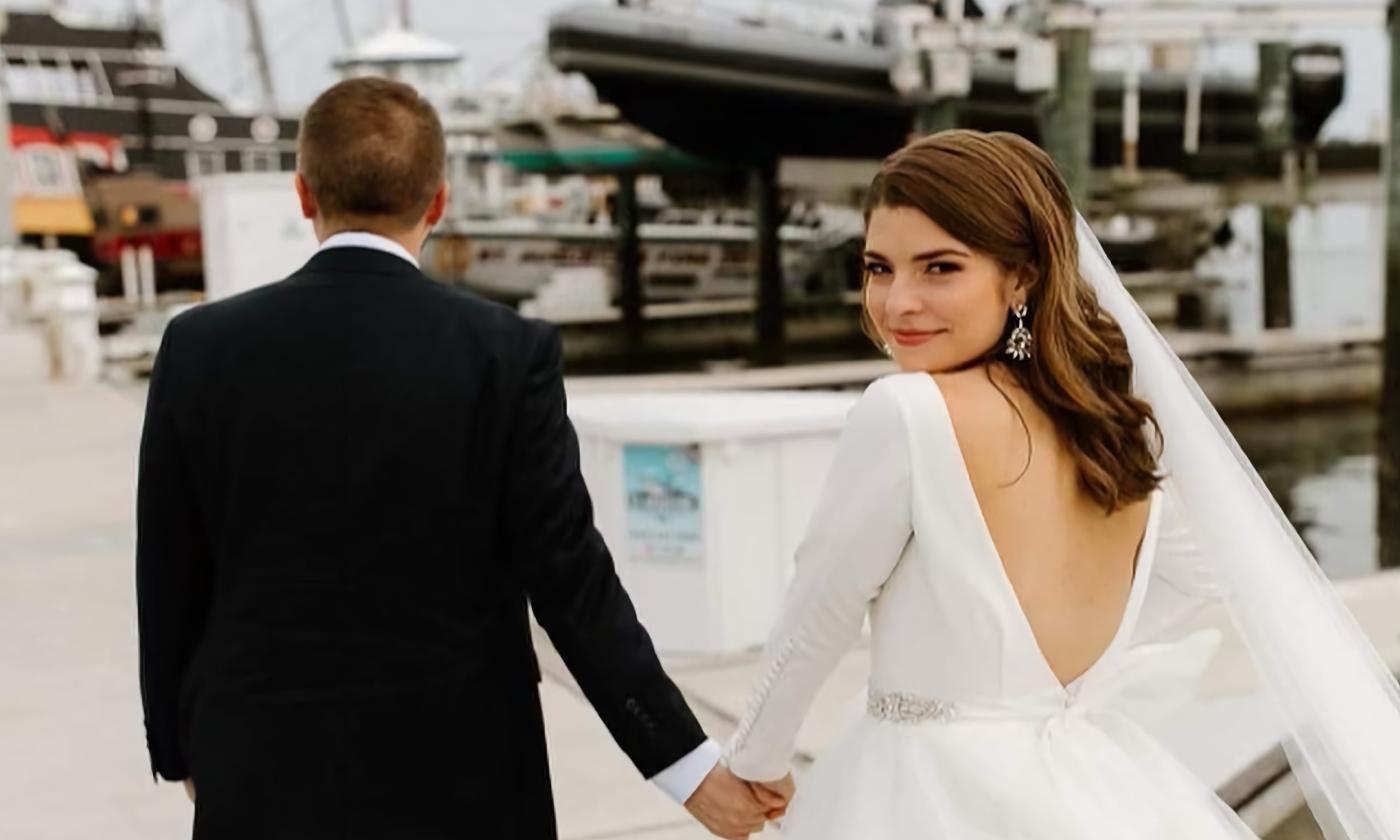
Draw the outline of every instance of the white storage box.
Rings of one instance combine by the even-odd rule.
[[[790,579],[794,553],[805,531],[856,393],[767,392],[586,395],[571,400],[570,414],[579,434],[583,473],[594,502],[596,523],[615,559],[618,571],[658,649],[669,652],[722,653],[761,645],[770,631]]]
[[[301,267],[316,252],[318,245],[311,221],[302,217],[294,182],[294,173],[240,173],[207,176],[198,180],[204,260],[206,300],[214,301],[281,280]]]

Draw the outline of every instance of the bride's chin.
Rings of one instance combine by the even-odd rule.
[[[920,372],[935,373],[940,372],[935,365],[930,364],[930,360],[921,358],[916,355],[897,354],[893,357],[896,364],[902,372],[908,373],[913,372]]]
[[[947,373],[961,369],[965,362],[949,362],[945,359],[918,354],[896,354],[894,360],[901,372],[908,373],[913,372],[935,374]]]

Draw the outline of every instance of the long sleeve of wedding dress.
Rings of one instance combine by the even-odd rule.
[[[1183,519],[1183,504],[1178,495],[1180,491],[1168,476],[1163,485],[1166,499],[1162,528],[1158,539],[1156,569],[1159,578],[1183,593],[1208,600],[1219,600],[1225,597],[1226,589],[1217,572],[1202,553],[1198,540]]]
[[[1143,610],[1134,634],[1137,642],[1177,638],[1184,623],[1192,622],[1200,610],[1211,605],[1222,605],[1226,594],[1225,585],[1202,551],[1197,539],[1185,522],[1179,492],[1169,477],[1163,484],[1163,516],[1157,540],[1154,568],[1155,583],[1149,587]]]
[[[767,647],[762,679],[727,749],[728,765],[740,778],[769,782],[786,775],[802,719],[825,679],[859,635],[868,606],[892,572],[911,534],[910,499],[911,461],[907,421],[890,379],[874,382],[851,410],[811,523],[797,552],[795,577]]]

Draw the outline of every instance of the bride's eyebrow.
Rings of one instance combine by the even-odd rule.
[[[915,262],[920,262],[948,256],[957,256],[967,258],[972,255],[955,248],[941,248],[915,255],[911,260]]]
[[[954,256],[966,258],[970,258],[970,253],[954,248],[942,248],[917,254],[910,258],[910,262],[921,262],[949,256]],[[873,250],[867,250],[863,252],[865,258],[886,263],[893,263],[890,259]]]

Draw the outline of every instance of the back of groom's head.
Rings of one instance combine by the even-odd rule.
[[[301,120],[298,138],[298,168],[323,220],[361,225],[380,225],[399,230],[412,229],[423,219],[444,179],[445,143],[442,127],[435,109],[410,86],[381,78],[365,77],[343,81],[326,90],[312,103]]]

